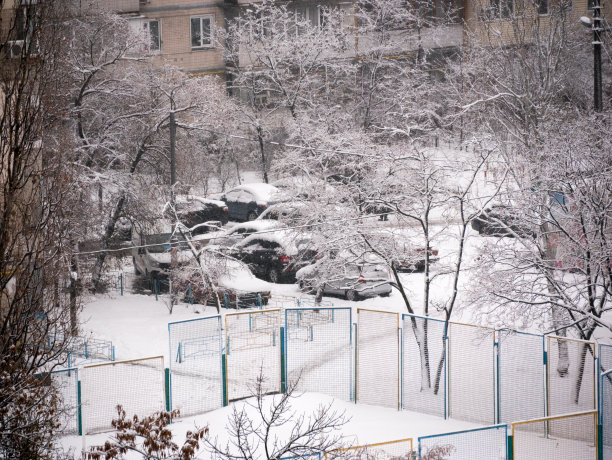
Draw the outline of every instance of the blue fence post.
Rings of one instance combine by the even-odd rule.
[[[121,296],[125,295],[124,294],[123,274],[124,273],[120,273],[119,276],[120,286]]]
[[[81,386],[81,382],[80,379],[77,383],[77,415],[78,429],[78,433],[79,435],[83,435],[82,424],[82,403]]]
[[[114,361],[115,361],[115,347],[113,344],[111,347],[111,360]]]
[[[287,382],[286,370],[287,363],[286,362],[286,343],[285,328],[281,326],[280,331],[280,349],[281,357],[280,355],[281,362],[280,360],[281,374],[281,393],[286,393],[286,386]]]
[[[495,331],[494,351],[495,355],[495,404],[496,414],[494,423],[501,424],[501,410],[500,379],[500,344],[498,336],[497,338],[498,331]]]
[[[88,346],[86,341],[84,344],[84,347],[85,359],[88,359]]]

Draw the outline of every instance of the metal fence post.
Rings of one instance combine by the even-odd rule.
[[[226,354],[222,354],[221,359],[222,357],[222,381],[223,379],[222,386],[223,390],[222,395],[223,400],[222,403],[224,407],[228,405],[227,371],[227,356]]]
[[[513,435],[508,435],[507,438],[507,460],[513,460],[514,448],[514,440]]]
[[[156,277],[153,281],[154,286],[154,290],[156,301],[158,301],[158,284],[157,279]]]
[[[165,400],[166,410],[167,412],[171,412],[172,408],[171,399],[171,377],[170,370],[169,368],[165,368]]]
[[[286,369],[287,364],[286,361],[286,341],[285,328],[281,326],[280,331],[280,354],[281,352],[280,360],[281,382],[280,381],[281,387],[281,393],[286,393],[287,380]]]
[[[78,433],[79,435],[83,435],[82,424],[82,401],[81,386],[81,382],[80,379],[77,383],[77,413],[78,429]]]
[[[125,295],[124,294],[123,274],[124,273],[120,273],[119,276],[120,286],[121,296]]]

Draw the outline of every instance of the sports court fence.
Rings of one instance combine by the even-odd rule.
[[[590,428],[576,440],[596,439],[598,429],[603,451],[608,456],[612,445],[612,347],[569,338],[528,334],[505,329],[500,330],[421,317],[360,308],[356,310],[321,306],[306,307],[303,300],[300,307],[245,311],[169,324],[170,369],[164,370],[162,357],[84,367],[78,374],[82,391],[82,425],[85,433],[109,429],[117,404],[122,404],[128,413],[146,414],[163,409],[180,409],[182,417],[206,412],[251,395],[254,383],[261,374],[264,393],[284,392],[289,384],[296,383],[298,391],[323,393],[340,399],[424,413],[497,427],[481,431],[455,433],[456,439],[496,438],[503,425],[513,423],[515,449],[519,449],[534,436],[567,439],[565,415],[600,410],[599,427]],[[473,441],[481,445],[504,449],[492,441]],[[439,439],[422,438],[422,448]],[[459,459],[463,448],[461,443],[455,447]],[[534,423],[514,423],[518,420],[528,420]],[[600,460],[612,459],[602,453]]]
[[[418,442],[418,458],[425,458],[431,457],[452,460],[498,460],[507,459],[508,449],[507,424],[474,429],[419,437]]]

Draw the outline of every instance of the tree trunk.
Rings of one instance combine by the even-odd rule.
[[[98,292],[101,288],[101,282],[102,270],[105,262],[106,254],[106,250],[108,249],[110,240],[113,235],[116,223],[121,215],[125,201],[125,195],[122,195],[117,202],[113,211],[109,218],[105,227],[105,231],[100,242],[100,252],[98,253],[94,267],[92,271],[92,277],[93,293]]]

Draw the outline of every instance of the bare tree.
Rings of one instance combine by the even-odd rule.
[[[73,191],[71,171],[66,165],[65,153],[72,147],[61,124],[62,95],[66,92],[59,57],[63,51],[62,26],[65,10],[65,3],[44,1],[21,3],[0,1],[3,27],[0,38],[0,215],[0,394],[0,457],[19,459],[49,458],[56,454],[53,441],[61,428],[59,422],[62,412],[57,394],[48,373],[65,360],[72,316],[58,280],[68,271],[67,262],[71,251],[65,229],[66,204]]]
[[[302,457],[317,456],[321,453],[327,453],[344,447],[344,438],[340,431],[348,420],[343,413],[334,410],[331,404],[322,404],[307,414],[292,408],[292,401],[297,398],[296,389],[297,381],[289,384],[286,393],[274,395],[266,395],[267,385],[261,372],[252,388],[253,397],[245,402],[243,407],[234,404],[225,430],[229,439],[224,444],[220,443],[214,431],[214,427],[210,428],[209,436],[203,441],[214,458],[227,460],[259,458],[269,460],[279,459],[285,457]]]

